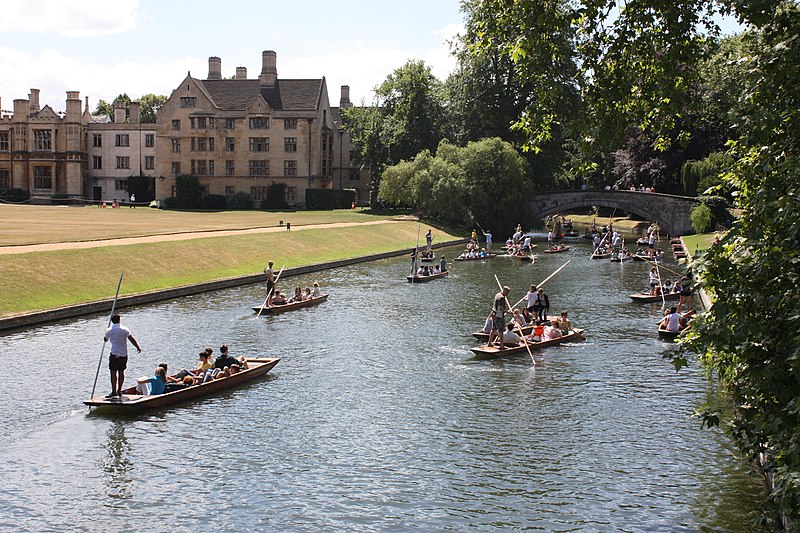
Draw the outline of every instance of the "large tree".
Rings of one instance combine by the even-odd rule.
[[[122,102],[127,104],[133,101],[138,101],[140,104],[140,119],[142,123],[155,123],[158,111],[164,104],[168,98],[167,96],[150,93],[143,96],[137,100],[132,100],[126,93],[122,93],[114,101],[110,103],[104,100],[100,99],[93,114],[98,115],[107,115],[113,122],[114,116],[114,110],[117,102]],[[126,110],[126,119],[128,115],[128,110]]]

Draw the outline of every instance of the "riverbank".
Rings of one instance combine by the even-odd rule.
[[[288,270],[316,267],[322,268],[377,258],[383,254],[396,255],[406,253],[415,246],[420,235],[431,229],[438,245],[462,242],[461,237],[412,220],[387,220],[380,224],[344,225],[331,224],[323,227],[301,228],[273,233],[254,233],[187,238],[183,240],[100,246],[84,249],[67,249],[8,255],[0,255],[0,275],[3,280],[3,290],[0,296],[0,329],[23,326],[100,310],[112,300],[121,272],[124,278],[120,294],[125,306],[258,281],[267,261],[272,260],[277,268],[284,267]]]

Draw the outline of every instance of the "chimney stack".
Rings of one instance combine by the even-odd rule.
[[[246,80],[247,78],[247,68],[245,67],[238,67],[237,66],[236,71],[235,79],[240,80]]]
[[[28,115],[29,107],[29,101],[24,99],[15,99],[13,102],[13,111],[15,119],[20,119]]]
[[[221,59],[218,57],[209,57],[209,65],[208,80],[222,80],[221,69]]]
[[[125,102],[120,100],[115,102],[114,114],[114,118],[113,122],[119,124],[126,123],[126,115]]]
[[[339,108],[346,109],[352,107],[352,103],[350,102],[349,95],[349,85],[342,85],[341,88],[340,104]]]
[[[81,103],[79,91],[67,91],[66,110],[66,117],[69,122],[79,122],[81,114]]]
[[[276,83],[277,79],[276,56],[276,52],[271,50],[267,50],[262,52],[262,70],[259,78],[261,87],[274,87]]]
[[[140,124],[141,120],[140,102],[132,102],[129,104],[130,114],[129,119],[129,123],[136,124]]]
[[[32,88],[29,97],[29,109],[31,113],[34,113],[40,111],[39,100],[39,89]]]

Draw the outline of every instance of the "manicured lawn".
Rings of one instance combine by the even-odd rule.
[[[237,276],[255,274],[263,271],[268,260],[273,260],[277,268],[313,264],[414,247],[417,242],[419,224],[414,221],[339,228],[333,227],[284,232],[192,239],[179,241],[7,255],[0,255],[0,279],[2,283],[0,294],[0,317],[67,305],[113,298],[121,271],[125,274],[120,294],[125,295]],[[437,242],[460,238],[432,227]],[[348,216],[360,216],[362,220],[375,220],[368,216],[355,213]],[[420,230],[423,235],[429,227],[423,223]],[[312,220],[314,215],[310,215],[302,220]]]
[[[171,211],[140,207],[133,209],[127,207],[117,208],[11,205],[0,203],[0,246],[94,240],[197,231],[229,230],[278,226],[280,221],[288,222],[295,227],[303,225],[345,222],[360,222],[392,218],[393,215],[375,215],[365,210],[304,211],[290,212],[271,212],[252,210],[245,211],[197,212]]]
[[[709,247],[718,233],[707,233],[705,234],[699,234],[683,236],[683,239],[690,254],[693,255],[699,250],[703,250]]]
[[[597,217],[593,215],[588,215],[566,214],[565,217],[572,220],[576,231],[583,233],[584,228],[590,228],[594,221],[598,229],[602,229],[603,226],[613,222],[614,227],[622,233],[629,235],[635,235],[644,234],[650,223],[645,221],[633,220],[628,217]]]

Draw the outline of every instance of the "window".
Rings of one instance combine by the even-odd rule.
[[[50,150],[52,149],[51,138],[51,130],[34,130],[34,145],[33,149],[39,151]]]
[[[214,160],[208,160],[208,175],[211,176],[215,176],[215,164]]]
[[[268,187],[264,186],[251,186],[251,196],[253,200],[263,200],[267,198]]]
[[[198,176],[203,176],[207,175],[207,166],[205,160],[191,160],[191,174]]]
[[[208,140],[208,150],[209,152],[213,152],[215,148],[214,145],[214,139],[213,137],[209,137]]]
[[[235,165],[233,160],[226,160],[225,163],[225,175],[227,176],[231,176],[235,175]]]
[[[34,166],[34,189],[52,189],[52,168],[49,166]]]
[[[180,139],[172,139],[172,152],[175,153],[180,153],[181,149]]]
[[[10,169],[0,169],[0,191],[10,188]]]
[[[235,190],[234,186],[225,186],[225,196],[228,197],[232,196],[234,194]]]
[[[172,131],[180,131],[181,129],[181,121],[177,119],[173,119],[172,122]]]
[[[130,158],[127,156],[117,156],[116,159],[116,168],[119,169],[129,169],[130,167]]]
[[[255,161],[251,160],[249,163],[249,175],[254,176],[269,176],[269,172],[268,161],[260,160]]]
[[[208,129],[214,130],[215,128],[216,130],[216,119],[213,117],[209,117],[208,120]]]
[[[102,134],[93,134],[92,137],[92,146],[95,147],[102,147]]]
[[[250,129],[269,129],[269,118],[265,117],[254,117],[249,119]]]
[[[297,128],[297,119],[284,119],[284,129],[287,130],[296,130]]]
[[[252,138],[252,136],[249,140],[249,146],[250,152],[265,152],[269,151],[269,138],[260,137]]]
[[[203,152],[207,151],[207,142],[205,138],[197,138],[196,141],[197,151],[199,152]],[[192,139],[193,141],[196,139]]]
[[[10,151],[10,136],[9,132],[5,131],[6,132],[0,132],[0,151]]]
[[[230,130],[236,129],[235,128],[236,119],[232,118],[226,118],[224,123],[225,129]]]
[[[129,135],[127,134],[117,134],[115,137],[115,146],[120,147],[125,147],[129,146]]]
[[[127,180],[123,179],[117,179],[119,180],[115,180],[115,190],[118,191],[126,191],[127,189]]]
[[[192,108],[196,107],[196,97],[181,97],[180,100],[180,107],[185,108]]]
[[[100,156],[94,156],[92,157],[93,165],[93,169],[102,169],[102,157]]]
[[[226,137],[225,145],[226,147],[226,151],[229,152],[233,152],[235,149],[235,141],[233,137]]]
[[[155,134],[146,134],[145,137],[145,147],[150,148],[154,147]]]
[[[153,156],[145,156],[145,169],[148,170],[154,170],[154,161],[155,157]]]
[[[297,176],[297,160],[288,160],[284,162],[284,176]]]
[[[287,152],[296,152],[297,150],[297,138],[294,137],[284,138],[285,150]]]
[[[286,190],[286,202],[292,204],[292,203],[296,203],[297,199],[297,187],[287,187]]]
[[[197,117],[197,129],[207,129],[207,122],[206,117]]]
[[[181,174],[181,163],[179,162],[173,162],[171,166],[171,170],[173,175],[177,175]]]

